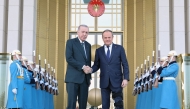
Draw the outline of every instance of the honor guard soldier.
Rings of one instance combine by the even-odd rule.
[[[157,86],[154,85],[155,87],[153,91],[153,95],[154,95],[152,99],[152,109],[160,109],[160,102],[162,89],[162,85],[163,77],[160,78],[159,76],[161,72],[157,72],[157,74],[155,74],[154,78],[156,81],[155,80],[155,84],[159,85]],[[160,60],[160,64],[163,69],[166,69],[168,64],[168,58],[166,57],[162,57]],[[156,80],[157,78],[159,80]],[[156,83],[157,82],[159,83]]]
[[[24,89],[23,98],[23,109],[32,109],[33,106],[32,101],[32,95],[33,97],[32,92],[32,85],[30,84],[32,79],[32,75],[29,71],[28,60],[26,57],[22,56],[22,66],[24,70],[24,87],[23,91]]]
[[[152,106],[152,90],[149,90],[149,84],[150,74],[150,70],[149,67],[146,71],[146,80],[144,88],[145,86],[145,93],[144,91],[145,94],[144,99],[145,103],[144,104],[144,108],[142,109],[153,109],[151,108]]]
[[[39,109],[39,105],[40,105],[39,101],[40,97],[39,94],[41,89],[39,89],[39,83],[40,82],[36,82],[35,87],[33,87],[33,93],[34,91],[33,99],[34,100],[32,100],[34,105],[33,106],[34,108],[32,109]],[[37,79],[39,81],[39,65],[34,65],[33,63],[34,68],[34,72],[33,70],[34,74],[33,77]]]
[[[8,88],[8,98],[6,108],[19,108],[17,109],[23,108],[23,93],[24,79],[23,68],[21,66],[21,61],[20,63],[21,57],[21,52],[18,50],[13,50],[12,53],[13,62],[10,65],[11,80]]]
[[[160,68],[156,71],[159,73],[161,72],[160,77],[163,77],[162,88],[161,99],[160,108],[163,109],[180,109],[179,101],[177,91],[177,86],[175,80],[176,76],[177,77],[179,69],[179,67],[176,61],[177,59],[177,52],[173,50],[169,52],[168,55],[169,64],[167,68],[163,69],[164,68]]]
[[[29,74],[28,72],[30,78],[31,92],[31,100],[32,108],[30,109],[36,109],[37,108],[36,95],[35,82],[39,81],[38,80],[38,79],[33,77],[34,75],[34,71],[33,73],[34,69],[33,71],[34,68],[33,63],[34,65],[33,61],[28,61],[27,67],[28,65],[28,70]]]
[[[41,71],[38,73],[40,73],[39,77],[40,75],[40,81],[39,79],[40,83],[40,87],[41,87],[39,91],[39,96],[38,94],[39,98],[39,109],[44,109],[45,105],[44,107],[45,103],[44,105],[45,91],[44,78],[43,79],[45,70],[44,68],[41,68]]]
[[[28,70],[27,66],[28,62],[28,59],[24,56],[22,56],[21,64],[24,72],[23,71],[24,75],[24,81],[23,96],[23,109],[28,109],[32,107],[31,102],[31,89],[32,87],[28,84],[30,83],[30,79]]]
[[[45,81],[45,92],[44,105],[45,109],[49,109],[49,105],[46,104],[49,104],[49,90],[48,85],[49,87],[49,80],[48,82],[49,78],[49,74],[48,76],[49,72],[49,68],[50,66],[48,63],[48,70],[45,69],[45,73],[44,77]]]
[[[35,84],[35,82],[39,81],[38,80],[38,78],[37,77],[33,77],[34,75],[33,68],[33,64],[35,64],[31,61],[28,61],[28,65],[27,63],[29,73],[30,81],[30,85],[31,83],[33,87]]]

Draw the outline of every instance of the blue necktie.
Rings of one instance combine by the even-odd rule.
[[[84,50],[85,56],[87,60],[86,50],[85,49],[84,42],[81,43],[81,44]]]
[[[108,50],[107,49],[107,54],[106,54],[108,61],[110,57],[110,53],[109,46],[107,46]]]

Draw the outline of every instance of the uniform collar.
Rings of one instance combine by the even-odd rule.
[[[178,62],[175,61],[173,61],[168,64],[170,65]]]

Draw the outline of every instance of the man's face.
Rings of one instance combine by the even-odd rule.
[[[20,60],[22,59],[22,55],[20,54],[18,55]]]
[[[164,61],[160,61],[160,65],[162,65]]]
[[[81,26],[79,30],[78,29],[77,34],[79,38],[81,41],[85,41],[88,35],[89,31],[89,29],[87,27]]]
[[[104,42],[105,46],[106,44],[107,46],[112,44],[113,38],[112,33],[108,31],[106,31],[105,33],[104,31],[102,38]]]
[[[13,55],[13,60],[17,60],[19,58],[20,61],[22,59],[22,55],[21,54],[17,54],[17,56],[15,55]]]
[[[169,61],[165,61],[165,64],[164,61],[160,61],[160,65],[163,65],[164,67],[167,66],[168,62]],[[163,64],[164,62],[164,66]]]
[[[171,57],[172,56],[168,56],[168,61],[170,61]]]

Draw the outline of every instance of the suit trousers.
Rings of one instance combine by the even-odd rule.
[[[88,87],[89,87],[85,78],[84,79],[83,83],[80,84],[76,83],[72,83],[70,82],[66,83],[66,88],[68,95],[68,102],[67,109],[76,109],[76,105],[77,99],[78,96],[79,109],[86,109],[88,94]]]
[[[112,92],[112,98],[114,99],[115,103],[119,103],[118,102],[123,104],[123,97],[119,95],[123,95],[122,90],[124,89],[120,86],[121,87],[113,87],[110,81],[109,80],[109,84],[108,87],[104,88],[101,88],[102,103],[102,109],[110,109],[110,95]],[[115,109],[123,109],[123,106],[117,107],[117,105]],[[115,98],[114,96],[113,98],[114,94],[116,94]]]

